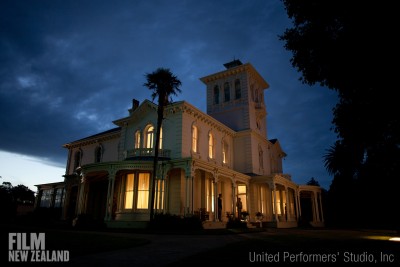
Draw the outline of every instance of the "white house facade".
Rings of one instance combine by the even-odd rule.
[[[224,225],[230,218],[239,216],[237,205],[239,198],[242,203],[242,212],[249,213],[246,219],[250,222],[262,221],[266,225],[273,227],[296,227],[301,217],[315,226],[324,226],[321,197],[321,188],[317,186],[298,185],[282,170],[282,160],[286,155],[277,139],[268,139],[267,132],[266,107],[264,101],[264,92],[269,86],[250,63],[242,64],[238,59],[225,64],[226,70],[201,78],[207,89],[207,114],[185,101],[175,102],[166,107],[162,127],[158,168],[156,175],[154,208],[156,212],[185,216],[200,216],[205,226]],[[115,128],[95,135],[65,144],[68,154],[66,173],[64,177],[63,206],[62,215],[64,219],[72,219],[81,214],[103,221],[110,227],[144,227],[149,221],[154,148],[155,144],[157,113],[157,105],[147,100],[141,103],[134,99],[128,116],[114,121]],[[217,215],[219,194],[222,196],[222,215],[220,220]],[[48,191],[48,186],[38,185],[38,189],[45,187]]]

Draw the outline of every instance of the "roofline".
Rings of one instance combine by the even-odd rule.
[[[241,65],[224,70],[210,75],[205,76],[199,79],[206,84],[215,80],[223,78],[227,76],[231,76],[231,75],[246,71],[249,71],[255,74],[255,77],[258,81],[263,89],[268,89],[269,85],[265,80],[258,72],[250,63],[246,63]]]
[[[110,129],[90,136],[80,139],[79,139],[63,145],[64,148],[70,148],[85,145],[102,141],[112,139],[115,137],[119,137],[120,135],[121,127],[117,127]]]

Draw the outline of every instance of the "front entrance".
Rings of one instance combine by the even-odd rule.
[[[91,182],[89,188],[89,192],[87,206],[87,215],[92,219],[95,221],[103,221],[105,216],[106,208],[107,194],[108,184],[108,180],[104,179],[106,180],[94,181],[96,182]]]

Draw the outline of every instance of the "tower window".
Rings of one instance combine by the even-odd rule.
[[[224,85],[224,101],[226,102],[230,101],[230,87],[228,82],[225,82]]]
[[[214,104],[219,104],[219,86],[217,85],[215,85],[213,95],[214,93]]]
[[[241,97],[241,86],[240,81],[241,80],[237,79],[235,81],[235,99],[240,99]]]

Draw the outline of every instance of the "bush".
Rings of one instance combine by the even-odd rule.
[[[226,227],[228,229],[243,229],[247,228],[247,223],[244,221],[239,220],[241,219],[235,218],[233,219],[229,219],[227,224]]]
[[[176,231],[180,232],[201,230],[203,229],[201,220],[198,217],[194,216],[181,217],[176,215],[172,215],[168,213],[164,214],[165,213],[159,213],[155,215],[154,220],[150,224],[150,228],[154,230],[161,231]]]

